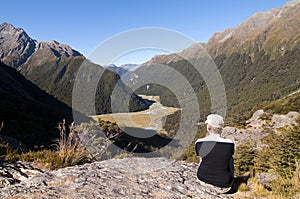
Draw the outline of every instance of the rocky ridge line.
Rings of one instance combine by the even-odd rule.
[[[41,42],[35,40],[29,37],[27,33],[21,28],[16,28],[12,25],[7,23],[2,23],[0,26],[0,43],[1,47],[0,52],[0,60],[4,62],[5,64],[13,67],[18,68],[30,60],[39,50],[48,49],[52,54],[54,56],[58,59],[62,57],[79,56],[84,56],[78,52],[67,45],[58,43],[57,41]]]

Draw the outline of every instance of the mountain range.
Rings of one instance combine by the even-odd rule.
[[[130,78],[134,77],[134,81],[140,81],[155,64],[167,65],[176,70],[186,78],[197,95],[201,113],[205,115],[209,113],[211,104],[210,95],[203,77],[193,68],[193,64],[184,59],[184,57],[205,62],[199,55],[199,46],[209,53],[220,73],[226,90],[228,112],[229,116],[236,117],[250,110],[255,106],[264,102],[279,99],[294,91],[300,89],[299,69],[300,37],[299,27],[300,23],[300,0],[294,0],[287,3],[282,7],[265,12],[260,12],[255,14],[247,20],[236,27],[214,34],[207,43],[197,43],[179,53],[166,55],[157,55],[130,73]],[[105,71],[98,84],[95,98],[96,112],[98,114],[111,112],[110,97],[115,85],[120,79],[119,75],[87,60],[82,54],[68,46],[55,41],[45,42],[39,42],[29,37],[23,29],[15,27],[7,23],[2,23],[0,27],[0,53],[1,67],[1,96],[0,100],[1,108],[1,120],[7,125],[0,133],[12,131],[22,140],[29,140],[40,132],[49,133],[44,129],[53,129],[62,118],[71,119],[70,115],[72,104],[72,91],[77,72],[83,62]],[[160,95],[162,103],[167,106],[179,106],[178,101],[172,91],[160,85],[148,84],[135,91],[141,94]],[[130,106],[131,111],[146,109],[149,105],[134,93]],[[114,65],[110,65],[111,70],[122,73],[138,66],[128,65],[122,66],[122,70]],[[131,91],[127,86],[121,83],[120,96]],[[45,143],[42,137],[38,142]],[[182,88],[178,84],[178,89]]]
[[[89,61],[80,53],[67,45],[61,44],[55,41],[45,42],[41,42],[31,39],[24,30],[20,28],[16,28],[10,24],[6,23],[0,24],[0,59],[3,63],[16,69],[29,80],[44,90],[69,106],[72,107],[72,91],[77,72],[83,63],[91,66],[87,67],[96,67],[105,73],[98,84],[95,99],[96,113],[98,114],[111,112],[110,102],[110,97],[114,87],[120,78],[117,74],[104,69],[104,68]],[[141,98],[134,94],[133,93],[130,109],[132,111],[142,110],[148,107],[146,103]],[[120,90],[121,94],[131,92],[126,86],[119,86],[124,90]]]
[[[189,60],[197,59],[201,59],[198,53],[199,48],[203,48],[211,57],[219,71],[225,86],[227,101],[227,106],[229,115],[236,115],[251,110],[252,107],[265,101],[271,101],[282,97],[300,88],[300,69],[299,65],[300,53],[300,0],[294,0],[287,3],[282,7],[265,12],[258,12],[236,27],[227,29],[221,32],[215,33],[206,44],[200,43],[194,44],[181,52],[167,55],[158,55],[142,65],[138,70],[134,71],[139,78],[134,81],[142,80],[147,74],[143,72],[149,70],[156,64],[160,64],[167,65],[180,72],[189,82],[198,95],[198,99],[203,112],[206,114],[210,112],[209,108],[211,104],[209,94],[204,79],[197,71],[193,70],[193,65],[182,57],[188,57]],[[152,86],[152,90],[147,93],[160,93],[160,95],[166,95],[167,90],[158,86]],[[146,86],[137,92],[146,93]],[[169,99],[169,105],[174,105],[175,99],[171,103]]]
[[[166,55],[157,55],[123,78],[128,82],[134,84],[150,78],[152,68],[156,68],[168,82],[172,73],[160,66],[165,65],[181,74],[191,86],[191,90],[181,90],[183,82],[179,81],[172,86],[181,92],[183,98],[187,92],[195,92],[199,101],[201,114],[206,115],[211,112],[211,101],[207,83],[194,67],[194,63],[206,64],[211,59],[220,73],[226,90],[228,115],[225,121],[231,123],[230,119],[237,119],[232,127],[227,123],[223,132],[236,143],[234,156],[235,178],[231,191],[225,194],[216,193],[215,189],[201,185],[195,174],[199,160],[195,153],[193,143],[180,158],[195,163],[190,163],[164,158],[150,158],[132,157],[138,148],[154,150],[161,139],[135,139],[135,137],[123,138],[114,144],[127,149],[129,153],[120,154],[119,158],[50,171],[41,168],[40,160],[45,159],[43,153],[49,156],[48,150],[43,151],[24,153],[24,157],[33,163],[19,161],[11,163],[0,161],[0,196],[6,198],[16,197],[59,198],[65,197],[78,198],[92,197],[169,198],[256,198],[299,198],[299,154],[300,66],[300,0],[294,0],[287,3],[283,7],[262,13],[257,13],[238,26],[214,34],[207,43],[196,43],[178,53]],[[115,85],[120,79],[121,73],[129,68],[120,68],[114,65],[109,66],[112,72],[90,62],[81,54],[70,47],[54,41],[48,42],[39,42],[32,39],[22,30],[4,22],[0,27],[0,152],[2,152],[2,137],[14,137],[33,149],[37,146],[44,145],[49,149],[52,139],[59,137],[59,131],[54,127],[65,118],[69,124],[72,120],[72,90],[77,72],[82,63],[105,70],[97,89],[96,96],[97,114],[110,112],[110,97]],[[180,107],[177,97],[171,89],[158,83],[147,84],[135,91],[140,94],[159,95],[162,105]],[[188,129],[181,129],[179,124],[186,123],[190,125],[194,119],[180,121],[183,110],[166,117],[164,127],[170,134],[179,130],[188,133],[183,135],[189,137]],[[104,141],[112,146],[111,142],[96,136],[92,124],[90,129],[83,132],[93,141],[92,146],[99,146],[112,155],[106,146],[97,143]],[[146,103],[133,93],[131,105],[131,110],[139,110],[147,107]],[[104,127],[110,131],[120,133],[116,124],[108,123]],[[131,93],[126,84],[121,83],[120,92]],[[197,137],[206,132],[206,128],[199,127]],[[77,158],[67,156],[63,154],[63,162]],[[206,51],[210,59],[203,55],[199,49]],[[7,150],[4,156],[9,156],[15,152]],[[168,142],[172,139],[168,137],[164,141]],[[82,114],[83,119],[89,120]]]
[[[82,54],[67,45],[61,44],[55,41],[45,42],[41,42],[31,39],[24,30],[20,28],[16,28],[10,24],[3,22],[0,26],[0,108],[0,125],[3,121],[4,126],[1,130],[1,135],[10,136],[22,141],[27,147],[31,148],[42,145],[50,147],[54,139],[59,137],[59,132],[57,128],[59,122],[65,119],[68,125],[73,121],[72,111],[78,111],[72,109],[72,91],[77,72],[80,67],[83,63],[90,67],[95,67],[103,72],[103,74],[97,86],[95,101],[96,114],[111,112],[111,95],[116,84],[120,84],[118,91],[120,96],[130,93],[132,91],[120,81],[120,76],[100,66],[88,61]],[[148,106],[145,101],[133,93],[131,97],[130,107],[130,111],[145,110]],[[77,114],[83,122],[90,120],[79,112]],[[120,104],[125,100],[118,100]],[[85,114],[91,114],[88,112],[82,112]],[[84,89],[81,94],[85,95]],[[84,104],[87,102],[83,101],[80,103]]]
[[[109,64],[111,65],[105,66],[104,67],[113,72],[117,74],[121,77],[127,73],[130,73],[139,67],[141,65],[135,64],[126,64],[118,66],[114,64]]]

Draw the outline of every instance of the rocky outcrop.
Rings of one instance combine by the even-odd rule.
[[[22,197],[23,198],[173,198],[205,198],[209,199],[218,198],[231,198],[231,195],[218,195],[210,190],[201,187],[196,176],[197,163],[189,163],[162,158],[127,158],[125,159],[115,159],[72,167],[56,170],[58,171],[48,171],[42,172],[32,177],[20,179],[21,183],[0,189],[0,198]]]
[[[222,133],[224,137],[231,139],[238,145],[247,141],[253,140],[256,141],[258,147],[260,148],[260,139],[268,135],[269,131],[273,131],[276,133],[281,133],[281,130],[290,127],[296,123],[298,117],[300,113],[292,111],[285,115],[281,115],[277,114],[272,115],[262,110],[257,110],[250,119],[246,122],[247,126],[244,128],[237,128],[228,126],[224,128]]]
[[[285,115],[280,115],[276,114],[272,116],[271,120],[272,128],[278,133],[281,128],[285,128],[294,124],[295,124],[295,120],[298,118],[299,114],[298,112],[292,112],[292,111]]]
[[[39,169],[35,168],[29,164],[27,163],[18,162],[14,163],[10,163],[0,162],[0,191],[1,189],[1,188],[8,187],[14,184],[16,184],[28,179],[29,178],[43,172]]]
[[[7,23],[2,23],[4,24],[0,24],[0,60],[2,61],[6,64],[16,68],[26,62],[31,55],[35,52],[36,45],[36,41],[35,41],[28,36],[24,30],[17,28],[16,28],[11,25]]]
[[[262,185],[267,188],[270,188],[270,184],[272,181],[277,179],[278,177],[279,176],[274,173],[257,173],[256,172],[255,177],[260,183]]]

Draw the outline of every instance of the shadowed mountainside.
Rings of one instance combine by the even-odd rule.
[[[59,137],[59,132],[56,128],[59,122],[61,122],[65,118],[68,123],[72,122],[72,109],[66,105],[40,89],[35,85],[29,81],[13,68],[7,66],[0,62],[0,117],[0,122],[3,122],[4,126],[1,130],[1,134],[15,138],[21,141],[29,147],[33,147],[35,145],[41,145],[50,146],[53,139]],[[83,115],[83,119],[88,120]]]

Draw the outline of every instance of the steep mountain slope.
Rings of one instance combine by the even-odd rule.
[[[279,55],[283,55],[290,50],[294,50],[300,47],[300,34],[298,29],[299,25],[300,15],[299,11],[300,7],[300,0],[294,0],[287,3],[279,9],[272,9],[266,12],[258,12],[235,28],[230,28],[222,32],[216,33],[211,37],[207,44],[207,49],[213,57],[223,54],[229,55],[238,52],[242,54],[247,53],[254,62],[255,58],[256,51],[262,51],[271,56],[271,59],[275,59]]]
[[[299,64],[300,60],[300,32],[298,27],[300,27],[300,0],[293,0],[280,8],[271,10],[265,13],[257,13],[235,28],[231,28],[219,33],[214,34],[207,44],[199,44],[210,54],[221,74],[225,86],[228,103],[229,114],[236,114],[250,109],[259,102],[277,99],[299,88],[300,86],[300,69]],[[210,105],[209,94],[202,76],[194,70],[192,64],[183,59],[181,55],[183,54],[190,59],[201,59],[197,54],[197,49],[194,44],[180,53],[153,57],[150,61],[144,64],[139,70],[141,71],[151,67],[151,65],[156,63],[168,65],[174,68],[186,77],[194,89],[198,94],[200,102],[206,106]],[[165,93],[164,89],[158,89],[160,93]],[[145,92],[145,88],[140,90],[141,93]],[[139,72],[140,79],[144,79],[143,78]]]
[[[54,96],[71,107],[72,105],[72,91],[76,75],[77,72],[83,62],[90,64],[91,68],[96,65],[86,60],[86,58],[78,52],[66,45],[60,44],[56,41],[44,42],[39,42],[32,39],[27,35],[25,31],[19,28],[18,29],[7,23],[0,24],[0,59],[6,64],[15,68],[23,74],[28,79],[50,94]],[[98,114],[103,113],[111,112],[110,103],[110,97],[115,85],[118,81],[120,79],[118,75],[109,71],[105,71],[99,83],[96,99],[96,111]],[[140,98],[133,93],[132,101],[130,109],[133,111],[139,110],[147,108],[147,104]],[[130,91],[124,86],[120,86],[124,88],[121,92],[127,93]],[[105,70],[105,69],[100,66],[96,66],[101,70]]]
[[[300,1],[296,0],[288,3],[284,6],[278,9],[273,9],[265,13],[257,13],[236,28],[226,30],[219,35],[215,34],[208,43],[206,48],[215,59],[215,61],[221,73],[228,92],[228,97],[232,105],[240,103],[240,107],[250,108],[261,101],[272,100],[279,98],[299,88],[300,84],[299,74],[300,72],[299,64],[300,42],[300,32],[298,28],[300,25]]]
[[[4,135],[16,138],[24,143],[29,147],[33,147],[35,145],[41,145],[50,146],[53,139],[59,137],[59,133],[57,129],[58,123],[64,119],[68,122],[72,122],[72,109],[40,89],[35,85],[29,81],[14,69],[1,63],[0,64],[0,122],[3,122],[4,126],[1,130],[1,134]]]
[[[1,48],[0,55],[1,61],[5,62],[4,63],[13,67],[17,67],[22,64],[26,62],[28,58],[35,50],[36,45],[36,41],[32,40],[22,29],[16,29],[8,23],[4,23],[0,25],[0,44]]]

